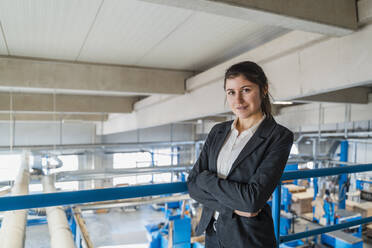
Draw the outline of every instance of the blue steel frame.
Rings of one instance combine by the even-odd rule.
[[[140,186],[121,187],[101,189],[75,191],[71,192],[66,192],[48,193],[28,195],[0,197],[0,211],[4,211],[44,207],[77,204],[113,200],[141,197],[148,196],[169,194],[178,193],[187,193],[187,186],[185,182],[177,182],[175,183],[155,184]],[[291,241],[345,228],[370,222],[372,222],[372,217],[368,217],[362,219],[334,225],[295,234],[280,236],[280,220],[281,182],[273,193],[272,209],[274,222],[275,232],[278,244]],[[316,169],[304,171],[294,171],[282,173],[281,181],[297,179],[301,179],[334,175],[372,171],[372,164],[363,164],[352,166]]]
[[[273,218],[274,222],[275,234],[278,241],[277,247],[279,247],[280,243],[283,243],[308,237],[324,233],[347,228],[349,227],[367,223],[372,221],[372,217],[368,217],[357,220],[325,227],[303,232],[293,234],[289,235],[280,236],[280,222],[281,182],[280,183],[275,190],[273,195],[272,208]],[[325,168],[302,171],[284,172],[281,178],[281,181],[296,179],[302,179],[315,177],[319,177],[344,174],[351,173],[356,173],[370,171],[372,170],[372,164],[361,164],[358,165],[343,167]]]

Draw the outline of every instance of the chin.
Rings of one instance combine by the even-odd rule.
[[[236,116],[236,117],[240,119],[246,119],[252,116],[252,114],[250,113],[243,113],[245,114],[241,113],[238,113],[234,115]]]
[[[251,117],[259,113],[260,112],[253,112],[255,113],[249,112],[242,112],[244,113],[240,112],[236,112],[235,115],[237,117],[240,119],[246,119]]]

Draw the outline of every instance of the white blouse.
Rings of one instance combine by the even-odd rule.
[[[262,122],[265,118],[265,115],[261,120],[250,128],[244,131],[239,134],[236,128],[237,120],[236,118],[232,124],[231,130],[222,147],[218,156],[217,163],[217,173],[219,178],[225,179],[227,176],[234,162],[245,146],[254,134],[257,129]]]

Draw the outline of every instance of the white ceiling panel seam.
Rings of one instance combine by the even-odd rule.
[[[87,33],[76,57],[75,60],[77,62],[84,47],[90,34],[92,29],[93,29],[94,24],[95,24],[99,14],[101,10],[105,0],[102,0],[100,5],[97,10],[96,14],[89,28]]]
[[[149,54],[153,51],[166,40],[173,34],[181,27],[191,19],[195,14],[195,12],[193,12],[188,16],[172,30],[164,37],[160,40],[146,52],[145,52],[143,56],[138,59],[139,60],[135,62],[135,65],[140,65],[142,60]]]
[[[0,42],[0,53],[4,53],[3,52],[4,49],[6,53],[9,57],[10,54],[8,46],[6,37],[3,25],[0,19],[0,27],[1,31],[0,36],[1,37]]]

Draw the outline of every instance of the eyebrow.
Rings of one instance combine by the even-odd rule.
[[[240,89],[248,87],[253,87],[250,85],[242,85],[244,86],[240,87]],[[227,88],[226,91],[233,90],[235,89]]]

